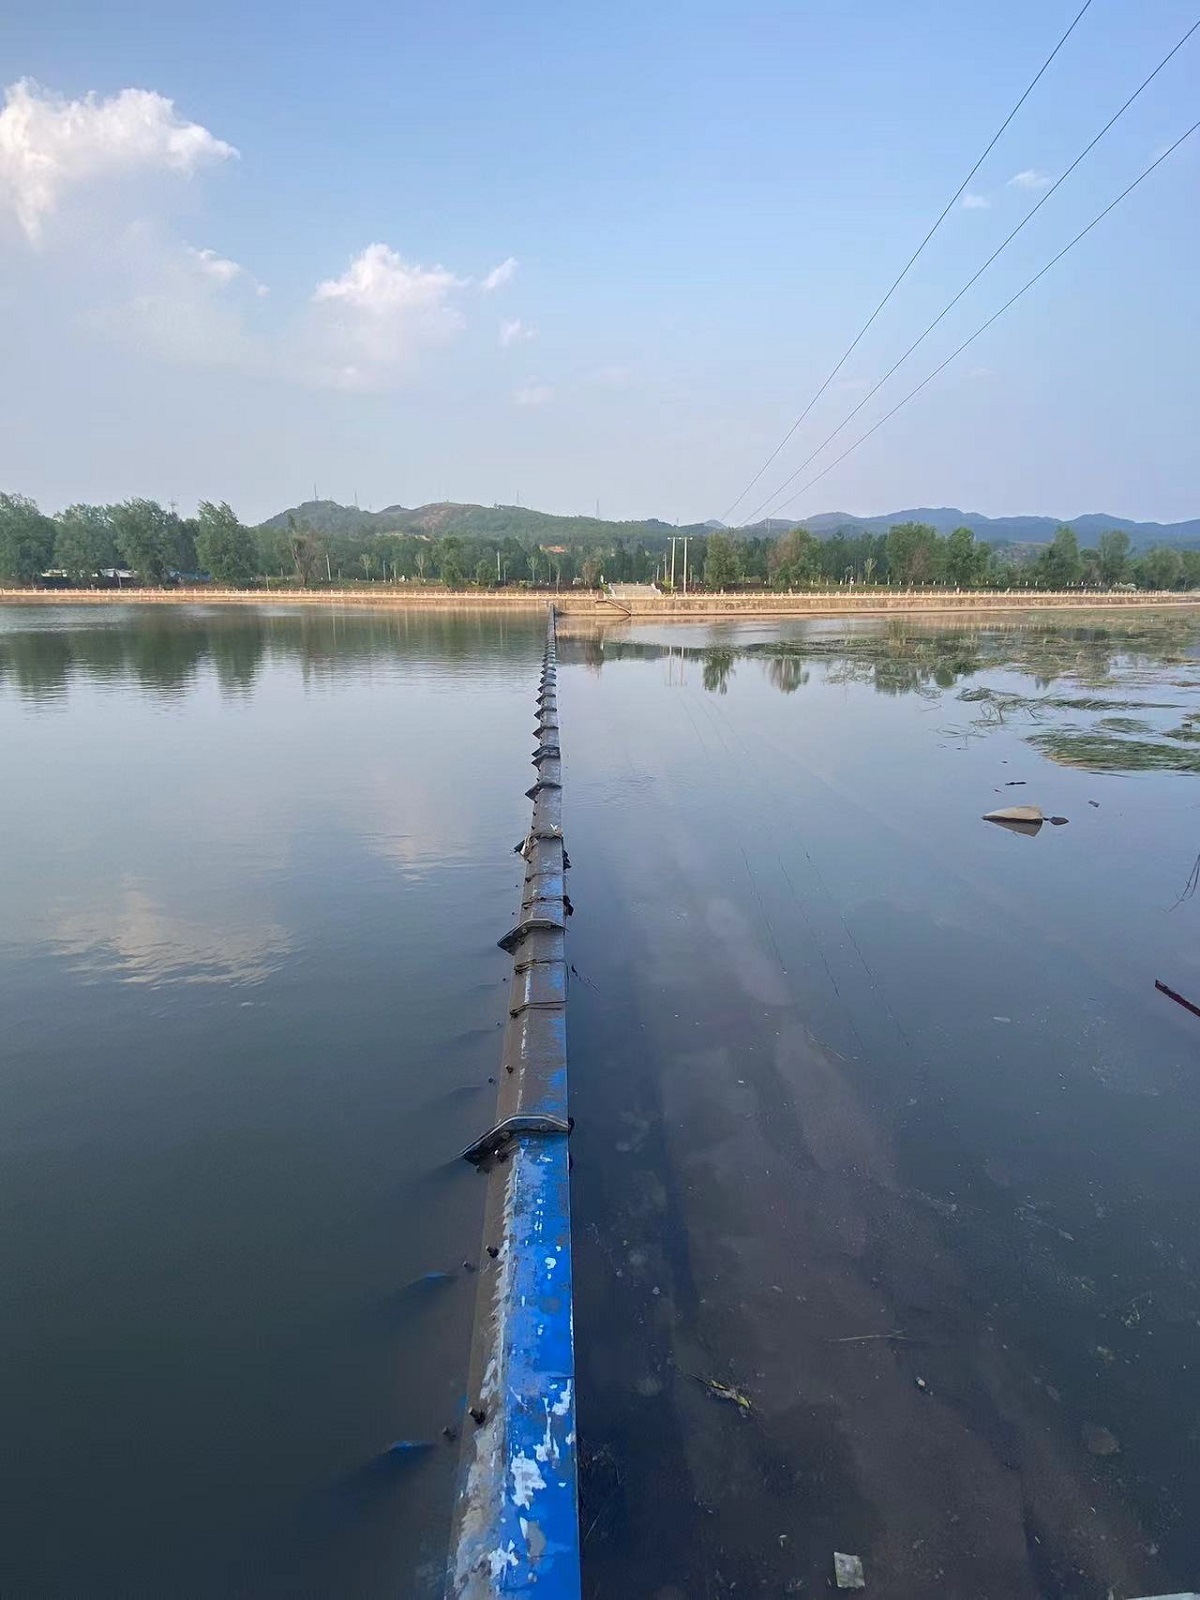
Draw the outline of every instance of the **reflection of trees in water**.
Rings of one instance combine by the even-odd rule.
[[[1200,774],[1200,713],[1179,715],[1180,705],[1164,698],[1147,699],[1146,691],[1195,690],[1194,674],[1200,671],[1200,625],[1187,616],[1141,614],[1096,622],[1041,621],[949,627],[918,619],[890,619],[881,625],[857,624],[838,632],[824,622],[802,637],[737,645],[735,635],[709,647],[610,639],[596,656],[598,661],[655,660],[671,652],[702,661],[704,688],[724,693],[739,659],[760,661],[767,681],[786,694],[807,682],[813,661],[822,663],[827,684],[859,684],[885,695],[921,694],[935,701],[947,690],[989,671],[1008,671],[1029,680],[1029,692],[983,685],[963,688],[958,697],[966,710],[962,721],[941,727],[942,735],[966,742],[1004,727],[1017,732],[1051,760],[1094,771],[1161,771]],[[1173,726],[1161,728],[1147,718],[1155,712],[1170,713]],[[1194,670],[1165,677],[1163,669],[1182,664]],[[1056,694],[1044,692],[1063,678],[1071,685]]]
[[[22,698],[35,701],[46,701],[61,698],[66,692],[74,660],[69,637],[61,633],[48,631],[35,633],[15,633],[0,635],[0,683],[13,685]]]
[[[886,633],[820,641],[815,648],[803,644],[789,648],[788,657],[818,658],[826,660],[825,681],[835,684],[864,684],[881,694],[898,695],[917,693],[933,695],[978,670],[981,664],[974,642],[955,635],[914,635],[889,629]]]
[[[184,693],[206,667],[213,671],[224,694],[246,694],[252,689],[265,661],[298,664],[304,673],[334,675],[350,666],[378,659],[406,659],[441,666],[451,676],[465,668],[477,673],[481,665],[522,670],[535,659],[543,636],[541,620],[494,619],[479,613],[454,617],[395,612],[339,614],[334,612],[273,613],[269,610],[214,611],[210,614],[162,609],[151,613],[89,614],[72,627],[47,626],[41,617],[31,625],[0,633],[0,682],[30,701],[61,699],[74,683],[135,681],[143,690],[171,698]]]
[[[575,652],[569,649],[564,652],[561,643],[559,649],[559,659],[575,657],[582,660],[583,664],[595,675],[599,675],[606,658],[605,644],[600,636],[590,636],[574,642],[576,647]]]
[[[1028,676],[1042,689],[1065,676],[1091,686],[1106,683],[1114,672],[1161,671],[1162,666],[1191,660],[1200,632],[1193,620],[1175,617],[1139,620],[1122,626],[1067,626],[1051,624],[941,629],[907,619],[890,621],[881,628],[784,642],[748,646],[743,653],[776,659],[826,660],[826,680],[833,683],[862,683],[885,695],[935,694],[986,670],[1007,669]]]
[[[783,693],[792,693],[809,681],[809,669],[803,657],[790,654],[768,658],[764,663],[767,680]]]
[[[207,629],[173,627],[167,619],[155,617],[150,625],[137,628],[130,637],[129,667],[142,686],[164,696],[174,697],[183,693],[192,681],[200,664],[209,652]]]
[[[239,626],[213,626],[209,632],[209,645],[219,685],[223,693],[230,696],[247,696],[257,681],[265,648],[265,639],[261,619],[255,615],[238,619]]]
[[[728,680],[734,669],[735,653],[732,649],[724,647],[705,650],[703,657],[703,686],[706,691],[726,694],[728,689]]]
[[[82,617],[71,627],[35,625],[0,633],[0,679],[28,698],[60,698],[76,679],[135,679],[144,689],[171,696],[181,694],[205,665],[212,667],[223,693],[249,693],[266,661],[298,663],[307,675],[330,676],[375,658],[411,659],[448,671],[524,666],[541,641],[541,620],[475,612],[274,610],[268,607],[235,611],[133,610]],[[769,683],[788,695],[807,682],[813,662],[823,663],[826,682],[869,685],[877,694],[936,694],[985,670],[1005,668],[1025,675],[1043,690],[1065,675],[1086,686],[1109,685],[1114,674],[1160,673],[1164,665],[1194,662],[1200,628],[1188,617],[1141,616],[1097,625],[1031,622],[949,627],[918,619],[891,618],[881,624],[857,623],[836,632],[824,621],[803,637],[738,645],[732,627],[719,634],[720,644],[682,645],[563,631],[559,658],[599,671],[605,664],[625,660],[656,661],[671,653],[698,662],[706,691],[726,694],[740,659],[759,660]]]

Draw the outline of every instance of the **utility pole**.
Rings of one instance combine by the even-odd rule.
[[[332,584],[332,579],[330,559],[328,552],[326,554],[327,576],[327,580]]]
[[[501,582],[501,552],[497,547],[496,556],[497,580],[498,586]]]
[[[682,591],[685,597],[687,594],[688,571],[687,564],[687,548],[690,536],[682,536],[683,550],[683,580]]]
[[[670,580],[672,592],[674,592],[675,582],[675,556],[676,536],[670,536],[671,552],[671,559]]]

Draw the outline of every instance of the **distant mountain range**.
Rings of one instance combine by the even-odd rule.
[[[969,527],[978,539],[994,544],[1049,544],[1058,526],[1071,525],[1083,546],[1093,545],[1102,533],[1111,530],[1125,531],[1136,549],[1160,544],[1181,545],[1200,543],[1200,518],[1174,523],[1140,522],[1108,514],[1090,513],[1070,518],[1039,516],[992,517],[948,507],[918,507],[866,518],[836,511],[805,518],[802,524],[818,537],[827,537],[839,531],[877,534],[884,533],[897,522],[917,521],[929,524],[944,535],[961,526]],[[772,521],[769,526],[772,533],[794,525]]]
[[[285,529],[289,517],[314,532],[350,538],[385,532],[438,537],[451,532],[486,539],[516,538],[545,544],[682,534],[702,536],[722,528],[717,520],[677,527],[655,518],[617,523],[590,517],[557,516],[526,507],[439,502],[409,509],[398,504],[373,512],[327,500],[312,500],[274,515],[261,525],[268,529]],[[834,511],[796,521],[775,518],[735,532],[739,534],[777,535],[801,524],[822,539],[839,532],[883,534],[896,523],[920,520],[944,534],[964,525],[978,537],[994,545],[1049,544],[1057,527],[1067,521],[1084,546],[1093,545],[1101,534],[1112,529],[1126,531],[1135,550],[1162,544],[1181,546],[1200,544],[1200,518],[1174,523],[1140,522],[1107,514],[1090,513],[1067,519],[1045,516],[990,517],[956,508],[918,507],[865,518]]]

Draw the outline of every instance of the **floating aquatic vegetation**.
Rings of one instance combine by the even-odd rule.
[[[1156,731],[1152,724],[1143,719],[1125,716],[1111,716],[1098,719],[1096,728],[1107,732],[1125,734],[1149,734],[1153,735]]]
[[[1028,742],[1051,759],[1065,765],[1098,772],[1172,771],[1182,773],[1200,773],[1200,750],[1183,749],[1176,744],[1159,743],[1144,739],[1123,738],[1108,732],[1076,729],[1054,729],[1028,735]]]

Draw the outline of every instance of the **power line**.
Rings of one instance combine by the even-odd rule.
[[[721,517],[724,523],[779,455],[838,373],[887,304],[983,163],[1065,44],[1079,22],[1090,7],[1092,0],[1085,0],[1080,9],[934,223],[839,360],[770,456]]]
[[[1101,129],[1097,134],[967,282],[831,433],[822,442],[746,519],[751,523],[817,458],[949,313],[1042,207],[1197,30],[1200,26],[1199,17],[1182,37]]]
[[[1199,119],[1148,166],[1102,211],[1022,287],[915,387],[844,451],[791,496],[784,504],[790,505],[843,461],[919,393],[1008,310],[1155,170],[1164,161],[1200,128]]]

